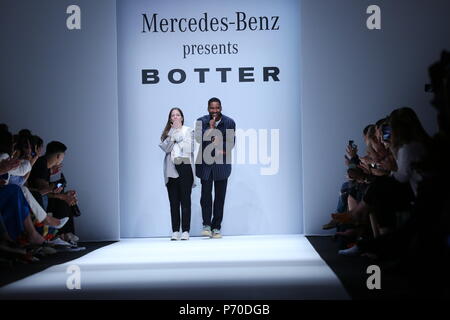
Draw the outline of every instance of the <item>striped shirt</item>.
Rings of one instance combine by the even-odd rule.
[[[206,132],[209,128],[210,115],[206,115],[198,119],[197,120],[196,130],[195,134],[197,142],[201,144],[200,152],[197,156],[196,165],[196,176],[202,180],[223,180],[228,178],[231,173],[231,151],[235,144],[235,132],[236,126],[234,120],[222,114],[222,118],[215,128],[221,132],[223,139],[223,150],[225,153],[222,159],[222,163],[216,163],[216,160],[211,164],[205,163],[205,149],[213,142],[209,139],[205,139],[206,141],[202,141],[202,137],[204,137]],[[215,156],[214,151],[213,151],[211,156]],[[230,145],[227,145],[227,141],[229,141]]]

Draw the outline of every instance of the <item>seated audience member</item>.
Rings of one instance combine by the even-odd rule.
[[[0,251],[2,257],[4,253],[17,255],[24,255],[26,254],[26,250],[17,247],[17,246],[11,239],[3,222],[3,219],[0,212]]]
[[[9,180],[9,184],[15,184],[21,186],[22,190],[37,223],[40,223],[54,227],[61,228],[67,220],[62,221],[47,214],[31,193],[25,184],[31,171],[31,169],[27,174],[22,176],[16,175],[10,175]],[[17,158],[21,160],[29,160],[32,167],[39,157],[42,151],[43,143],[42,139],[36,136],[33,136],[29,130],[24,129],[20,131],[18,135],[15,136],[14,151]]]
[[[380,228],[380,234],[385,235],[391,233],[398,227],[396,213],[404,211],[411,211],[413,207],[413,203],[417,194],[417,187],[418,183],[421,179],[419,172],[415,169],[415,165],[423,159],[426,153],[429,138],[422,126],[414,111],[410,108],[400,108],[392,112],[389,118],[389,129],[390,134],[384,134],[384,143],[389,146],[396,163],[390,166],[377,165],[381,169],[392,173],[388,176],[380,176],[369,186],[361,204],[356,207],[350,214],[352,218],[357,220],[369,213],[369,212],[375,216]],[[357,246],[340,253],[344,254],[351,253],[358,253],[361,246]],[[381,252],[381,248],[376,249],[376,251]],[[365,247],[371,247],[366,244]]]
[[[395,167],[395,160],[392,155],[392,152],[386,146],[378,137],[377,132],[376,125],[371,125],[365,128],[364,140],[366,144],[367,148],[367,155],[360,158],[360,163],[359,167],[367,174],[374,177],[378,176],[382,176],[389,175],[390,171],[383,168],[383,164],[387,162]]]
[[[450,52],[443,51],[440,60],[430,66],[428,71],[431,82],[425,90],[432,93],[431,103],[437,112],[438,133],[431,138],[431,146],[424,161],[416,169],[421,173],[422,179],[418,185],[415,206],[415,220],[411,229],[415,231],[413,244],[410,248],[408,256],[409,260],[404,263],[411,266],[411,279],[416,284],[417,292],[425,292],[428,298],[443,298],[445,293],[447,298],[450,291],[450,242],[450,190],[448,186],[450,179],[450,122]]]
[[[45,155],[39,158],[34,165],[28,181],[30,187],[37,197],[41,196],[41,200],[44,208],[49,212],[53,212],[54,216],[59,219],[67,217],[70,219],[60,231],[60,236],[63,240],[75,242],[79,239],[74,235],[74,211],[71,207],[77,205],[77,195],[73,189],[63,193],[63,187],[58,185],[50,180],[51,175],[60,170],[67,148],[63,143],[57,141],[53,141],[47,144]]]
[[[25,175],[31,168],[31,163],[27,160],[20,160],[10,156],[13,149],[13,142],[12,135],[9,131],[7,126],[3,124],[0,127],[0,160],[3,168],[8,167],[9,170],[3,173],[0,178],[2,181],[0,189],[0,209],[2,224],[6,230],[10,239],[15,242],[25,231],[28,240],[30,244],[42,244],[45,240],[35,229],[30,216],[30,209],[21,189],[20,186],[8,184],[10,175]],[[12,162],[14,165],[12,169]]]
[[[356,204],[360,202],[366,190],[368,181],[370,180],[370,169],[366,171],[364,165],[362,165],[360,157],[358,155],[358,149],[356,145],[350,142],[346,149],[345,163],[348,168],[347,175],[348,180],[342,184],[336,213],[338,214],[347,212],[356,206]],[[329,229],[337,227],[339,225],[339,221],[333,218],[329,223],[323,226],[323,229]],[[368,137],[370,128],[374,125],[368,125],[363,131],[364,140],[369,148],[369,141]],[[341,232],[339,229],[338,234]]]
[[[417,195],[418,184],[422,178],[416,167],[426,156],[430,143],[430,138],[424,129],[413,109],[405,107],[393,111],[390,116],[391,136],[389,144],[396,161],[396,167],[386,167],[385,169],[393,172],[392,176],[398,181],[404,183],[409,183],[415,195]]]

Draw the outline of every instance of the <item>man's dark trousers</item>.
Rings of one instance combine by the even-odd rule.
[[[223,217],[223,213],[227,184],[228,179],[220,180],[213,181],[211,177],[207,180],[201,180],[202,185],[201,196],[200,200],[202,209],[203,225],[211,226],[211,229],[221,229],[221,224]],[[214,185],[214,190],[215,194],[214,199],[214,205],[212,202],[212,195],[213,183]],[[213,218],[211,222],[212,216]]]

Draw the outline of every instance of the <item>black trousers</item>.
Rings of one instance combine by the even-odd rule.
[[[58,233],[61,234],[67,233],[71,233],[75,234],[75,229],[73,212],[70,206],[64,201],[59,199],[53,198],[49,198],[47,212],[53,212],[53,217],[58,218],[56,219],[61,219],[65,217],[69,217],[68,222],[60,229]]]
[[[169,181],[166,186],[167,187],[170,204],[172,231],[177,233],[180,229],[180,205],[181,207],[181,221],[182,231],[190,231],[191,211],[191,196],[193,180],[192,168],[190,164],[180,164],[175,166],[179,176],[178,178],[169,178]]]
[[[203,225],[211,226],[211,229],[221,229],[221,225],[223,217],[223,213],[227,184],[228,179],[214,181],[211,179],[207,180],[201,180],[202,185],[201,196],[201,203],[202,211]],[[212,195],[213,183],[214,185],[214,204],[212,200]],[[212,216],[213,218],[211,222]]]
[[[65,217],[69,217],[68,221],[59,231],[58,229],[58,234],[71,233],[75,234],[75,229],[73,212],[70,206],[64,201],[59,199],[53,198],[48,198],[48,205],[46,209],[47,212],[52,212],[54,218],[61,219]],[[34,197],[41,206],[44,209],[44,203],[42,197],[40,193],[35,191],[31,191]]]

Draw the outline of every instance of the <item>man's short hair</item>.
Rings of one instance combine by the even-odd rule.
[[[218,102],[221,108],[221,103],[220,99],[219,99],[215,97],[211,98],[208,100],[208,106],[213,102]]]
[[[62,143],[58,141],[53,141],[49,143],[48,143],[46,147],[46,155],[49,155],[59,153],[64,153],[67,149],[67,147]]]

